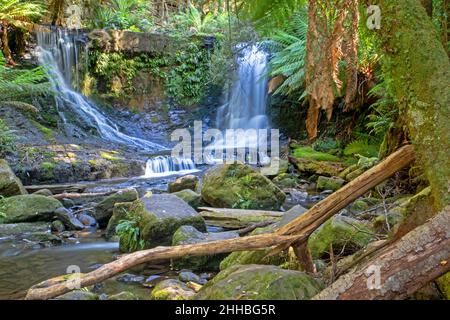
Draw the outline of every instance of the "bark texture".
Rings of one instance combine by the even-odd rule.
[[[450,206],[447,206],[443,211],[428,222],[412,231],[396,242],[382,250],[377,256],[358,268],[342,276],[330,286],[313,298],[317,300],[362,300],[385,299],[404,299],[422,287],[450,270]],[[376,280],[376,270],[379,270],[380,282]]]

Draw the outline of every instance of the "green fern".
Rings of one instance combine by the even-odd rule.
[[[131,251],[136,251],[144,249],[145,245],[145,241],[140,237],[140,230],[138,226],[136,221],[128,220],[121,220],[116,228],[116,232],[122,241],[127,244],[127,248]]]

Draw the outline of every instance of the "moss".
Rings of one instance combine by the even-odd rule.
[[[439,289],[443,295],[446,300],[450,300],[450,272],[449,272],[444,275],[436,279],[436,283]]]
[[[46,127],[38,122],[34,120],[30,121],[32,122],[33,126],[35,126],[43,135],[46,140],[53,140],[54,138],[54,133],[52,129]]]
[[[4,213],[3,223],[29,222],[40,221],[51,221],[54,211],[63,206],[58,200],[40,195],[20,195],[2,199],[0,201],[0,212]]]
[[[177,280],[169,279],[170,280],[165,280],[157,284],[153,290],[152,289],[151,298],[154,300],[187,300],[191,299],[194,295],[194,291],[190,289],[183,283]]]
[[[321,282],[304,273],[290,270],[286,270],[273,266],[249,265],[243,266],[235,265],[221,272],[212,280],[205,285],[195,297],[196,300],[308,300],[321,291],[324,287]]]
[[[340,161],[340,158],[334,155],[327,153],[316,151],[311,147],[307,147],[295,146],[292,152],[292,156],[309,160],[322,161]]]
[[[329,190],[336,191],[341,188],[344,184],[345,182],[343,179],[335,177],[327,177],[319,176],[317,180],[317,189],[320,190]]]
[[[113,161],[118,161],[122,159],[122,158],[117,156],[118,152],[112,151],[107,152],[103,151],[99,153],[101,157],[102,158],[106,160]]]

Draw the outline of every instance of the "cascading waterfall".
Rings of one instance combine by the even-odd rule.
[[[237,78],[228,94],[227,103],[220,108],[217,115],[217,124],[220,129],[265,129],[269,128],[269,122],[266,114],[267,100],[267,89],[268,79],[266,73],[266,69],[269,56],[256,45],[248,46],[243,45],[241,55],[238,59],[238,63]]]
[[[96,106],[84,96],[72,89],[73,82],[77,87],[79,83],[78,73],[79,67],[79,55],[85,42],[82,35],[76,32],[69,31],[61,28],[54,28],[49,32],[37,32],[37,38],[40,63],[46,67],[53,88],[57,95],[57,106],[60,111],[63,106],[68,106],[80,117],[91,126],[96,128],[102,138],[110,141],[133,146],[151,151],[166,149],[163,146],[140,138],[130,136],[120,132],[116,125],[96,108]],[[64,122],[66,122],[65,118],[63,117]]]
[[[174,158],[170,156],[160,156],[158,157],[152,158],[147,161],[146,168],[145,177],[149,178],[152,177],[158,177],[179,174],[186,174],[196,172],[198,171],[194,163],[191,159],[183,158]]]

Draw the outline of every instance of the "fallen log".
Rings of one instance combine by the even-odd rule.
[[[102,197],[111,195],[116,193],[120,191],[121,190],[116,190],[112,191],[99,193],[63,193],[51,196],[54,198],[59,200],[62,199],[72,199],[91,198]]]
[[[85,191],[88,187],[88,184],[53,184],[51,185],[36,185],[24,186],[25,189],[30,193],[32,193],[43,189],[47,189],[49,190],[54,194],[69,193],[73,192],[76,193],[81,193]]]
[[[209,225],[231,229],[241,229],[256,223],[263,222],[276,222],[285,214],[282,212],[273,211],[253,210],[235,209],[219,208],[199,207],[200,215],[206,220]]]
[[[356,179],[322,201],[317,204],[301,216],[275,232],[267,234],[184,246],[179,246],[166,248],[162,247],[133,253],[125,256],[120,259],[105,265],[100,268],[82,276],[80,286],[85,287],[103,281],[132,267],[149,262],[162,261],[189,256],[200,256],[237,251],[256,250],[276,246],[280,248],[286,248],[295,242],[298,246],[301,241],[305,241],[314,230],[340,210],[366,192],[391,176],[396,172],[414,161],[414,155],[412,147],[408,145],[403,147]],[[29,289],[26,299],[49,299],[73,290],[71,283],[67,281],[62,283],[44,282]]]
[[[373,258],[359,267],[342,276],[330,286],[314,297],[315,300],[345,300],[402,299],[406,298],[422,287],[450,270],[450,206],[446,206],[442,212],[423,225],[418,227],[399,240],[384,248]]]

